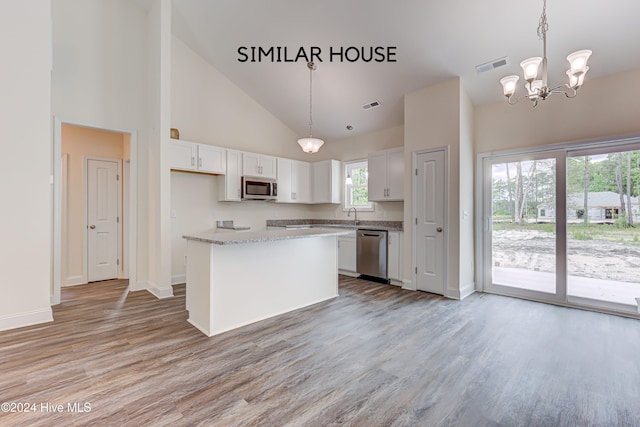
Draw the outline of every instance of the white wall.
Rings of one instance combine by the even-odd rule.
[[[148,150],[147,93],[147,60],[148,50],[147,13],[130,0],[94,0],[88,1],[66,0],[52,0],[53,16],[53,43],[52,110],[54,115],[64,121],[106,129],[137,132],[138,141],[137,210],[137,268],[138,280],[146,280],[148,273],[147,260],[148,234],[146,229],[148,208],[147,203]]]
[[[462,199],[467,199],[468,195],[461,197],[460,176],[461,121],[460,117],[461,87],[459,78],[454,78],[443,83],[425,88],[405,96],[405,165],[412,165],[412,152],[426,149],[449,146],[448,201],[448,227],[446,231],[448,248],[448,262],[446,292],[449,296],[458,297],[460,292],[460,203]],[[413,262],[413,211],[412,194],[413,176],[411,166],[405,170],[405,188],[404,221],[405,228],[404,259],[405,282],[412,282],[414,279],[412,266]],[[468,151],[468,140],[463,147]],[[465,184],[464,191],[470,191]]]
[[[53,320],[50,307],[51,255],[51,187],[50,183],[51,165],[51,9],[50,0],[3,0],[0,4],[0,51],[3,55],[0,70],[0,115],[2,119],[3,154],[0,158],[0,169],[2,176],[0,183],[0,195],[3,201],[2,221],[0,221],[0,269],[2,276],[0,283],[0,330]]]
[[[170,165],[168,157],[168,144],[170,136],[171,104],[171,0],[154,0],[148,16],[148,60],[147,81],[148,85],[147,104],[149,119],[149,135],[147,151],[149,165],[148,172],[148,208],[147,221],[149,237],[148,245],[148,281],[143,286],[159,298],[172,296],[170,264],[171,260],[170,203]]]
[[[587,79],[576,98],[568,99],[560,95],[556,95],[539,104],[537,108],[532,108],[531,103],[524,100],[513,106],[504,102],[476,107],[476,128],[475,132],[476,152],[480,153],[501,150],[531,147],[542,145],[628,134],[640,132],[640,98],[639,94],[640,68],[626,72],[593,80]]]
[[[242,91],[217,70],[177,38],[172,38],[171,127],[180,129],[180,139],[220,146],[239,150],[309,161],[315,161],[313,156],[302,152],[297,142],[298,136],[259,104]]]
[[[463,298],[474,291],[475,286],[474,279],[475,268],[474,257],[474,165],[474,151],[475,109],[469,97],[462,86],[460,92],[460,151],[459,208],[460,238],[459,265],[459,285],[457,297]]]

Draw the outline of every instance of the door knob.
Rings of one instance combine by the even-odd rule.
[[[90,225],[89,227],[90,229],[94,229],[97,227],[94,225]]]
[[[442,232],[443,231],[442,227],[437,227],[436,231],[438,232]]]

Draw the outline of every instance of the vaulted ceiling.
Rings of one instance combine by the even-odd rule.
[[[459,76],[474,105],[504,101],[498,79],[509,74],[521,74],[519,64],[525,58],[542,55],[542,44],[536,33],[543,0],[439,0],[321,0],[173,0],[172,32],[244,91],[301,136],[308,134],[309,74],[303,54],[295,61],[301,47],[308,56],[315,46],[317,69],[313,75],[314,135],[325,139],[337,139],[403,124],[403,98],[405,94]],[[585,1],[581,0],[547,0],[549,83],[565,83],[567,66],[566,55],[580,49],[592,49],[588,80],[640,67],[640,0]],[[348,59],[357,59],[357,50],[363,46],[368,57],[370,47],[392,48],[393,56],[380,62],[350,61],[336,53],[350,48]],[[506,56],[510,65],[479,75],[474,66]],[[273,62],[268,55],[260,61],[251,62],[252,47],[274,48]],[[381,107],[364,110],[362,105],[377,100]],[[292,62],[284,61],[284,48]],[[279,47],[282,62],[276,62]],[[238,52],[245,46],[247,57]]]

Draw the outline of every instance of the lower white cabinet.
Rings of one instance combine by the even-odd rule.
[[[342,235],[338,236],[338,267],[339,273],[355,277],[357,276],[356,265],[356,230],[346,235]]]
[[[393,281],[401,282],[395,284],[401,284],[402,280],[403,256],[402,258],[403,236],[403,232],[399,231],[388,231],[388,246],[387,250],[388,262],[388,272],[389,278]]]

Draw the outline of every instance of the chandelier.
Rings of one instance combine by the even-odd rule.
[[[543,42],[543,57],[533,57],[526,59],[520,63],[523,71],[527,94],[515,97],[516,85],[519,79],[518,75],[511,75],[500,79],[504,94],[510,104],[514,104],[524,97],[533,102],[533,107],[537,107],[538,101],[547,99],[551,94],[563,94],[568,98],[576,97],[578,89],[582,86],[585,76],[589,69],[587,61],[592,53],[592,50],[581,50],[574,52],[566,57],[571,67],[566,73],[568,77],[568,83],[549,88],[547,77],[547,42],[546,38],[548,27],[546,12],[546,0],[543,0],[543,8],[537,31],[538,36]],[[537,79],[541,67],[541,79]]]
[[[312,117],[312,73],[316,68],[314,62],[308,62],[307,66],[310,72],[309,95],[309,137],[301,138],[297,141],[303,151],[309,153],[313,154],[318,152],[320,148],[325,142],[321,139],[312,137],[312,126],[313,122]]]

